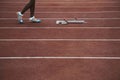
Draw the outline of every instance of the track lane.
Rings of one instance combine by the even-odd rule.
[[[67,28],[41,28],[43,29],[39,28],[40,29],[36,28],[32,29],[34,28],[29,29],[31,28],[27,29],[29,28],[23,29],[24,28],[19,29],[21,28],[17,29],[16,27],[16,29],[10,28],[12,29],[8,28],[10,29],[0,29],[0,39],[52,39],[50,38],[55,39],[119,39],[120,37],[120,29],[116,28],[116,29],[98,28],[97,29],[93,28],[94,29],[90,28],[92,29],[88,28],[69,28],[65,27]]]
[[[119,28],[120,23],[120,19],[118,18],[81,18],[79,19],[84,20],[88,23],[82,24],[74,24],[62,25],[58,25],[56,24],[56,20],[60,20],[64,18],[41,18],[42,22],[40,24],[38,23],[39,24],[34,24],[29,22],[28,19],[25,19],[25,24],[19,24],[17,23],[17,19],[15,18],[11,19],[13,18],[0,18],[0,23],[1,27],[117,27],[118,26]]]
[[[118,2],[112,2],[114,3],[108,2],[66,2],[68,3],[62,2],[37,2],[36,5],[36,7],[41,6],[107,6],[105,7],[110,6],[120,6],[120,3]],[[17,7],[19,6],[23,6],[27,3],[25,2],[13,2],[16,4],[14,4],[11,2],[0,2],[0,5],[3,6],[13,6],[13,7],[17,5]]]
[[[40,11],[43,12],[52,12],[50,11],[55,12],[59,12],[64,11],[69,12],[73,11],[74,12],[79,11],[84,12],[87,11],[85,12],[92,11],[120,11],[120,7],[115,6],[117,7],[72,7],[72,8],[67,6],[65,7],[54,7],[56,6],[51,7],[47,6],[43,6],[43,7],[36,8],[36,12]],[[1,11],[16,11],[14,12],[21,10],[22,9],[22,5],[21,7],[10,7],[2,6],[0,7]]]
[[[120,48],[120,41],[94,41],[94,39],[90,41],[89,40],[87,41],[84,40],[80,41],[70,41],[66,40],[68,41],[63,40],[57,41],[54,39],[51,41],[47,41],[43,40],[33,41],[28,40],[20,41],[13,40],[9,41],[0,41],[0,46],[1,44],[0,48],[1,52],[0,56],[3,57],[8,56],[8,57],[12,56],[10,57],[17,56],[15,57],[25,56],[23,57],[28,56],[69,56],[67,57],[71,56],[71,57],[75,56],[79,57],[80,56],[84,57],[85,56],[90,56],[95,57],[97,56],[102,57],[100,56],[104,57],[111,56],[116,57],[120,56],[119,51],[120,51],[119,46]]]
[[[77,13],[69,12],[70,13],[66,12],[67,13],[63,12],[64,13],[60,12],[62,13],[56,12],[57,13],[47,12],[40,12],[35,14],[37,15],[35,16],[42,18],[54,18],[52,17],[57,18],[120,18],[120,12],[88,12],[90,13],[86,12],[75,12]],[[15,13],[16,12],[11,12],[9,13],[8,11],[9,15],[6,14],[6,12],[2,12],[1,14],[0,12],[0,18],[16,18]],[[24,18],[29,18],[29,13],[25,13],[27,14],[24,14]]]

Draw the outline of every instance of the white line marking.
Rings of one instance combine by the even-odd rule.
[[[106,8],[113,7],[120,7],[120,6],[72,6],[72,8],[103,8],[108,7]],[[71,6],[38,6],[35,8],[71,8]],[[9,7],[9,6],[8,5],[8,7]]]
[[[120,7],[120,6],[72,6],[72,8],[92,8],[90,7],[98,8],[101,7],[99,8],[112,7]],[[36,6],[36,8],[71,8],[71,6]],[[14,6],[0,6],[0,8],[1,8],[5,7],[3,8],[12,7]],[[19,7],[21,6],[17,6],[15,7]]]
[[[111,42],[120,41],[120,39],[0,39],[1,42],[6,42],[10,41],[8,42],[13,41],[13,42],[16,41],[93,41],[106,42],[106,41],[109,42],[107,41]]]
[[[87,59],[100,60],[120,60],[120,57],[0,57],[1,60],[6,59],[12,60],[17,59]]]
[[[93,11],[87,12],[41,12],[37,11],[36,13],[119,13],[120,11],[97,11],[91,12]],[[0,13],[16,13],[13,11],[0,11]],[[31,12],[27,12],[25,13],[29,13]]]
[[[111,19],[115,20],[116,19],[120,19],[120,18],[76,18],[79,19],[89,19],[87,20],[93,19],[91,20],[95,19],[94,20],[98,19],[101,20],[102,19],[103,20],[107,20]],[[74,19],[74,17],[70,17],[72,18],[40,18],[43,19],[56,19],[54,20],[63,19]],[[17,20],[17,18],[0,18],[0,20]],[[28,18],[23,18],[26,20],[28,20]]]
[[[37,1],[36,5],[37,4],[42,3],[120,3],[119,1],[114,1],[106,2],[108,1],[100,2],[102,1],[98,2],[94,2],[90,1],[92,2],[83,1],[79,2],[81,1],[55,1],[57,2],[53,1],[49,1],[51,2],[45,1]],[[5,2],[0,2],[1,3],[3,4],[4,3],[14,4],[13,3],[15,4],[20,3],[18,4],[23,3],[25,3],[29,1],[20,2],[22,1],[13,2],[3,1]]]
[[[0,27],[0,29],[120,29],[120,27]]]

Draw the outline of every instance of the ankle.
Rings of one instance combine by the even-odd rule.
[[[23,16],[22,12],[19,12],[20,15]]]

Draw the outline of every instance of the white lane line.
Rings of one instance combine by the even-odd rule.
[[[120,39],[0,39],[0,42],[8,42],[12,41],[10,42],[19,41],[33,41],[31,42],[38,41],[83,41],[86,42],[84,41],[88,42],[86,41],[90,42],[91,40],[91,42],[95,41],[104,42],[113,42],[120,41]]]
[[[83,7],[87,8],[91,7],[89,8],[93,7],[96,8],[101,7],[99,8],[103,7],[101,8],[110,7],[120,7],[120,6],[72,6],[72,8],[85,8]],[[36,8],[71,8],[71,6],[36,6]],[[5,7],[3,8],[10,7],[14,7],[10,5],[11,6],[0,6],[0,8],[2,8]],[[19,7],[21,6],[17,6],[15,7]]]
[[[42,12],[38,11],[35,13],[70,13],[68,14],[73,13],[119,13],[120,11],[96,11],[84,12],[78,12],[80,11],[76,12]],[[16,13],[13,11],[0,11],[0,13]],[[27,12],[25,13],[29,13],[31,12]]]
[[[95,20],[97,19],[98,20],[111,20],[109,19],[114,20],[120,20],[120,18],[76,18],[79,19],[85,19],[92,20],[90,19]],[[74,17],[70,17],[72,18],[40,18],[43,19],[56,19],[54,20],[63,19],[74,19]],[[17,20],[17,18],[0,18],[0,20]],[[26,19],[28,20],[28,18],[23,18]]]
[[[0,29],[120,29],[120,27],[0,27]]]
[[[85,59],[98,60],[120,60],[120,57],[0,57],[1,60],[5,59],[3,60],[7,59],[11,60],[18,59]]]
[[[119,1],[108,1],[110,2],[106,1],[102,2],[100,1],[96,2],[92,1],[91,2],[83,1],[79,2],[81,1],[55,1],[57,2],[53,1],[49,1],[51,2],[45,1],[37,1],[36,5],[37,4],[42,3],[74,3],[72,4],[77,3],[120,3]],[[4,1],[2,2],[1,0],[0,4],[1,2],[2,4],[5,3],[14,4],[12,3],[16,4],[19,3],[17,4],[29,2],[27,1],[22,2],[20,1],[14,2]]]

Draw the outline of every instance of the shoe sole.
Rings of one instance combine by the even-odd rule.
[[[19,24],[24,24],[24,22],[20,22],[18,21]]]
[[[31,21],[33,23],[41,23],[41,19],[39,22]]]

